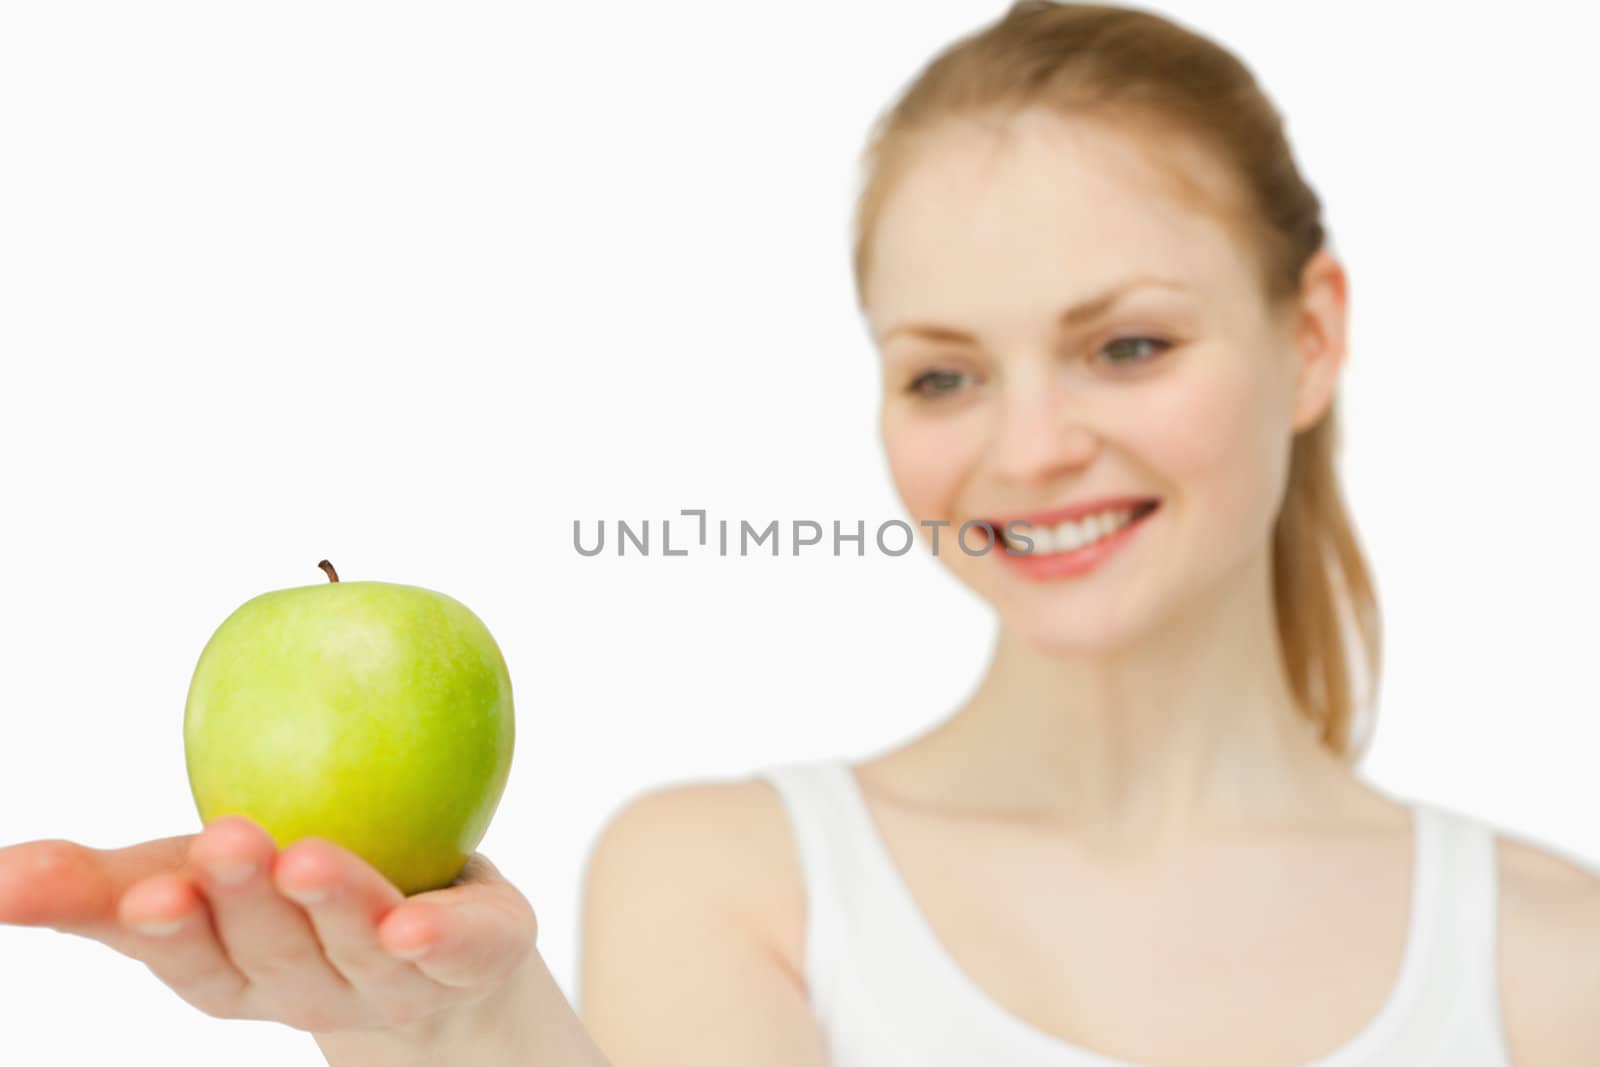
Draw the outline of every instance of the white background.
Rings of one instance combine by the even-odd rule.
[[[104,848],[198,828],[184,773],[180,717],[191,669],[213,627],[255,593],[323,580],[315,562],[329,556],[345,578],[401,581],[446,591],[475,609],[501,641],[515,685],[520,728],[513,777],[483,846],[539,910],[542,949],[569,994],[574,987],[580,873],[595,832],[626,798],[652,785],[822,755],[863,756],[925,728],[957,706],[984,663],[990,616],[926,556],[582,558],[572,548],[572,520],[660,519],[700,506],[714,519],[883,521],[900,516],[875,437],[875,358],[849,295],[847,224],[858,152],[874,114],[937,48],[1001,12],[993,0],[811,4],[606,2],[602,4],[80,3],[59,0],[0,7],[0,791],[0,843],[61,836]],[[1387,670],[1368,778],[1600,864],[1594,635],[1600,517],[1592,491],[1597,373],[1593,102],[1600,97],[1580,4],[1531,1],[1490,19],[1455,4],[1187,1],[1157,5],[1241,51],[1279,103],[1352,278],[1352,362],[1345,385],[1347,491],[1384,600]],[[173,1064],[317,1064],[309,1037],[273,1024],[215,1021],[190,1008],[130,959],[52,931],[0,928],[0,1062],[99,1063],[132,1049]]]

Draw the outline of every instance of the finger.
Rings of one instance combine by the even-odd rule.
[[[103,940],[115,940],[122,932],[117,920],[118,901],[134,883],[157,874],[181,870],[193,834],[149,841],[123,849],[99,850],[63,840],[32,841],[0,849],[0,923],[46,927]]]
[[[273,868],[273,880],[280,893],[302,905],[331,966],[357,989],[401,1018],[412,1018],[437,1005],[439,987],[410,963],[388,951],[378,938],[378,924],[405,899],[401,891],[371,865],[343,847],[321,838],[305,838],[284,849]]]
[[[321,1003],[348,998],[350,985],[329,965],[306,916],[297,905],[278,893],[269,875],[278,853],[274,840],[259,825],[239,814],[214,819],[195,840],[190,851],[191,868],[208,904],[221,945],[234,966],[267,995],[279,998],[292,994],[297,1003]]]
[[[119,903],[118,918],[131,940],[131,950],[159,978],[202,1011],[220,1017],[239,1015],[247,978],[232,965],[218,939],[206,901],[196,886],[181,874],[161,874],[134,885]]]
[[[420,971],[439,984],[455,988],[472,988],[501,981],[515,971],[535,944],[537,928],[535,916],[527,900],[483,855],[473,854],[456,883],[447,888],[416,894],[389,912],[379,927],[379,939],[390,952],[412,959]]]

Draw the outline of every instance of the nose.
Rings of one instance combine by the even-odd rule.
[[[1092,461],[1100,445],[1100,437],[1086,421],[1080,398],[1059,383],[1042,377],[1025,382],[1014,380],[996,411],[996,421],[991,438],[990,454],[992,468],[1000,478],[1019,485],[1037,486],[1077,473]]]

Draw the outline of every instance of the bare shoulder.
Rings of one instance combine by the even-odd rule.
[[[1553,1066],[1600,1063],[1600,921],[1600,874],[1553,850],[1498,830],[1501,902],[1501,990],[1503,1014],[1514,1063]]]
[[[775,792],[763,779],[736,781],[704,781],[655,787],[628,800],[607,821],[589,855],[584,879],[576,1008],[592,1038],[616,1067],[742,1067],[753,1062],[774,1067],[824,1067],[824,1037],[781,931],[795,924],[802,902],[796,860],[787,849],[785,815]]]
[[[608,865],[625,864],[632,870],[650,870],[655,891],[695,896],[700,907],[738,926],[769,951],[790,977],[803,987],[804,886],[785,811],[775,789],[758,777],[681,782],[653,787],[632,797],[611,816],[590,852],[589,879],[602,878]]]

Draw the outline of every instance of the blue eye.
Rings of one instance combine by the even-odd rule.
[[[907,388],[907,392],[932,398],[944,395],[955,390],[966,376],[959,372],[940,370],[926,372],[914,379]]]
[[[1159,338],[1146,336],[1126,336],[1109,341],[1100,351],[1110,354],[1114,351],[1128,352],[1135,351],[1141,343],[1158,346],[1157,351],[1147,356],[1132,355],[1125,358],[1109,358],[1109,362],[1118,365],[1133,365],[1151,361],[1160,352],[1171,347],[1171,343]]]

